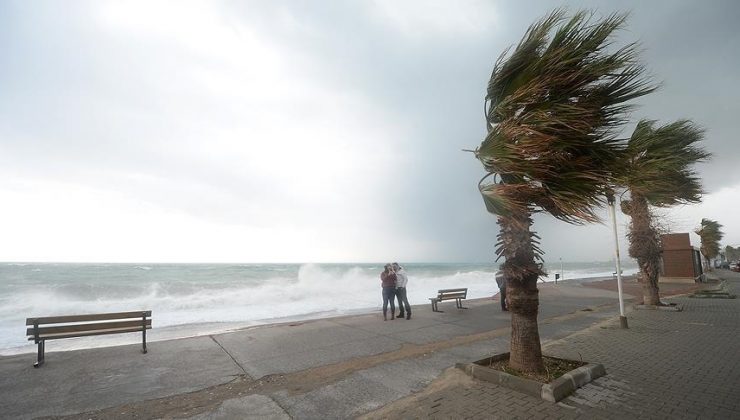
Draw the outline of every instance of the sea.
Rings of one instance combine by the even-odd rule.
[[[0,355],[34,352],[36,347],[25,336],[25,318],[32,317],[142,310],[152,310],[153,328],[147,335],[148,341],[154,341],[219,333],[266,324],[376,312],[382,307],[379,275],[384,264],[112,264],[90,263],[19,263],[0,263]],[[498,263],[402,263],[409,277],[408,297],[411,304],[426,304],[438,289],[468,287],[468,298],[490,297],[499,292],[494,279]],[[561,274],[561,280],[610,278],[615,270],[613,262],[557,262],[544,265],[548,274],[542,281],[555,281],[555,274]],[[141,333],[132,333],[58,340],[47,343],[47,352],[109,346],[141,342]],[[627,261],[623,267],[625,275],[637,273],[637,266]]]

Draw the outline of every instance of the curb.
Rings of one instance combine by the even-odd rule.
[[[542,385],[541,398],[548,401],[557,402],[571,394],[577,389],[602,376],[606,375],[606,370],[602,364],[590,363],[565,374],[551,383]]]
[[[662,311],[679,312],[683,311],[683,305],[679,304],[672,304],[669,306],[661,306],[651,305],[637,304],[632,307],[637,310],[657,310]]]
[[[577,389],[606,374],[603,364],[589,363],[564,374],[550,383],[544,384],[533,380],[520,377],[473,363],[457,363],[455,367],[462,370],[471,377],[489,382],[554,403],[559,401],[570,395]],[[508,359],[509,353],[503,353],[490,359]]]

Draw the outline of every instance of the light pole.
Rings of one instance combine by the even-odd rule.
[[[560,259],[560,274],[561,280],[564,280],[564,274],[563,269],[562,256]]]
[[[614,195],[608,192],[607,196],[609,211],[612,220],[612,224],[615,247],[615,260],[619,302],[620,314],[620,324],[621,328],[628,328],[628,323],[624,311],[624,305],[622,285],[622,274],[619,247],[618,235],[617,230],[615,208],[615,202]]]

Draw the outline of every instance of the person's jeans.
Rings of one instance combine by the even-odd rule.
[[[383,305],[383,313],[385,317],[387,313],[388,302],[390,304],[391,310],[391,314],[394,315],[395,313],[395,302],[394,304],[395,296],[395,287],[382,287]]]
[[[399,311],[400,315],[399,316],[403,317],[404,313],[404,307],[407,314],[411,314],[411,310],[409,302],[407,298],[407,292],[405,287],[398,287],[395,292],[398,300]]]

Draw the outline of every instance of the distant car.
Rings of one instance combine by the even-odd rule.
[[[729,268],[731,271],[740,272],[740,263],[736,262],[732,262],[731,264],[730,262]]]

